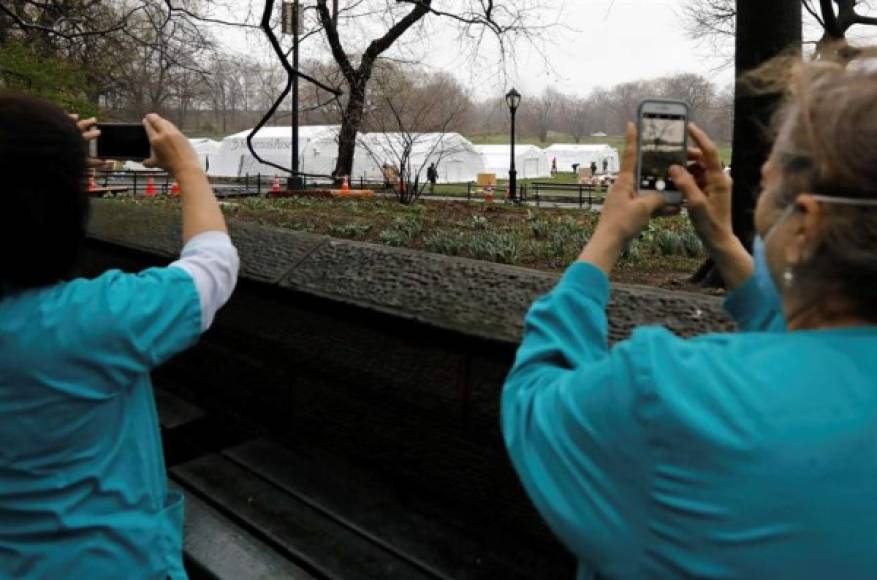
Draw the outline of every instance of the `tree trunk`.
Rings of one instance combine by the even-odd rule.
[[[366,96],[366,81],[359,77],[356,82],[351,84],[349,98],[343,112],[339,138],[338,157],[334,174],[335,179],[339,180],[345,176],[352,177],[357,136],[362,123]]]
[[[775,96],[749,96],[738,80],[736,89],[732,168],[734,183],[733,206],[732,210],[734,231],[747,248],[751,248],[754,231],[754,210],[760,187],[762,165],[768,158],[771,147],[768,129],[781,98]],[[800,51],[802,42],[802,12],[801,3],[787,0],[737,0],[736,73],[739,78],[777,56],[790,51]]]

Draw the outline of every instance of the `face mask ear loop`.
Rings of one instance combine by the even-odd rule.
[[[840,197],[821,195],[816,194],[812,197],[818,201],[824,203],[840,205],[849,205],[867,207],[877,207],[877,199],[856,198],[844,197]]]
[[[766,234],[763,239],[766,246],[769,240],[777,230],[792,214],[797,208],[796,204],[792,204],[785,209],[778,220],[771,226]]]

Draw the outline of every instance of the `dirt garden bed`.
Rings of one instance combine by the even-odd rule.
[[[594,230],[598,214],[580,210],[527,208],[500,204],[486,205],[481,203],[429,201],[408,205],[385,199],[356,200],[305,198],[267,199],[248,198],[222,205],[226,214],[239,220],[342,238],[483,260],[555,272],[560,272],[576,258]],[[704,291],[688,283],[688,278],[704,260],[704,250],[685,217],[655,219],[639,238],[628,247],[613,275],[613,281],[695,291]],[[118,202],[164,207],[174,210],[180,202],[172,199],[128,199]]]

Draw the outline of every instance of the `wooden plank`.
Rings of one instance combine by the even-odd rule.
[[[246,524],[250,531],[265,539],[308,569],[326,577],[339,580],[380,579],[395,579],[416,580],[431,577],[419,569],[326,516],[322,513],[279,488],[257,477],[242,467],[215,453],[180,465],[171,470],[173,477],[192,491],[210,499],[213,506],[220,507],[225,515]]]
[[[182,490],[185,496],[185,528],[184,549],[186,557],[203,573],[218,580],[267,580],[272,579],[315,580],[315,577],[293,563],[190,493]]]
[[[560,575],[567,573],[566,562],[548,563],[527,547],[510,540],[500,530],[486,531],[483,527],[454,520],[453,514],[427,503],[427,499],[396,489],[362,470],[334,459],[325,453],[311,454],[304,451],[290,450],[261,438],[227,450],[223,454],[292,494],[329,514],[352,529],[416,564],[437,577],[451,579],[519,579],[550,576],[552,571]]]

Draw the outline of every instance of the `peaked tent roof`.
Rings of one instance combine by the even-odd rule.
[[[389,132],[385,133],[368,133],[358,136],[356,159],[353,178],[383,179],[382,168],[384,162],[396,167],[400,162],[406,149],[410,148],[409,162],[413,173],[420,175],[421,180],[425,179],[426,169],[430,163],[436,163],[439,175],[438,182],[460,182],[473,181],[484,168],[482,159],[470,141],[457,133],[410,133]]]
[[[617,172],[620,168],[618,150],[606,144],[588,144],[560,143],[552,145],[545,149],[549,159],[556,158],[559,171],[572,172],[572,164],[587,165],[593,162],[597,164],[598,170],[602,171],[602,164],[604,160],[608,161],[608,171]]]
[[[544,150],[534,145],[516,145],[515,152],[516,171],[518,172],[518,177],[523,179],[545,177],[550,176],[550,161]],[[511,146],[507,144],[497,145],[476,145],[475,148],[482,157],[486,171],[502,176],[510,171]]]
[[[247,130],[225,137],[222,141],[219,154],[211,158],[210,176],[239,176],[247,174],[275,174],[281,171],[271,166],[259,163],[250,153],[246,140],[251,130]],[[282,126],[262,127],[253,138],[254,149],[265,159],[288,168],[291,163],[292,135],[290,127]],[[336,125],[301,126],[299,130],[300,158],[301,163],[305,149],[311,141],[321,139],[336,139],[340,127]],[[303,167],[304,172],[317,172],[312,170]]]

